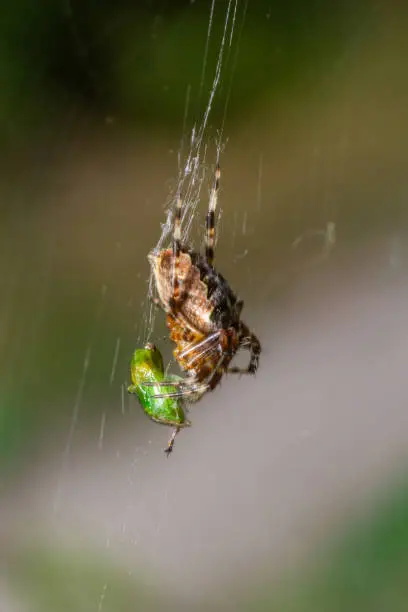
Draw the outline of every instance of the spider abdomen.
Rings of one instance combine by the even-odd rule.
[[[206,262],[204,257],[194,252],[180,252],[179,264],[176,271],[173,250],[166,249],[156,254],[152,252],[149,256],[149,260],[152,266],[155,282],[161,303],[167,306],[167,310],[173,310],[175,305],[180,316],[195,329],[207,334],[221,328],[226,329],[232,326],[238,327],[242,305],[222,275]],[[174,283],[178,288],[178,295],[174,296]],[[172,275],[175,275],[175,283]]]
[[[180,367],[199,382],[211,378],[211,388],[214,388],[237,351],[239,347],[239,334],[233,330],[218,330],[210,334],[204,334],[187,327],[171,314],[167,314],[167,323],[170,333],[170,338],[176,345],[173,354]]]

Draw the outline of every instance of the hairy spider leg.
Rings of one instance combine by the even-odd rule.
[[[219,184],[221,173],[219,164],[217,164],[215,175],[214,185],[211,191],[208,211],[206,217],[205,251],[206,259],[209,265],[213,267],[214,256],[215,234],[215,214],[218,198]]]
[[[218,360],[213,368],[212,367],[207,376],[201,382],[194,377],[184,379],[184,386],[179,391],[163,394],[159,394],[153,397],[183,397],[192,396],[191,402],[198,401],[204,393],[215,388],[222,376],[227,370],[227,366],[233,355],[227,352],[223,352],[219,343],[214,342],[220,337],[221,332],[216,332],[207,339],[191,345],[191,350],[198,347],[208,344],[208,348],[200,353],[200,358],[213,352],[218,352],[219,356]],[[195,355],[190,362],[196,361],[197,357]],[[216,379],[214,384],[212,384],[214,378]],[[228,364],[223,364],[225,360]]]
[[[227,368],[222,364],[226,359],[230,360],[231,356],[223,352],[219,340],[221,334],[221,330],[212,334],[207,338],[198,342],[190,344],[183,353],[185,356],[192,352],[191,360],[189,362],[190,366],[200,358],[203,362],[202,366],[198,365],[198,369],[201,371],[207,357],[216,352],[219,356],[213,367],[208,368],[208,373],[202,380],[198,379],[196,375],[185,378],[177,384],[170,381],[162,381],[156,386],[170,386],[170,382],[174,387],[178,387],[177,391],[156,394],[152,397],[163,398],[171,398],[184,397],[189,398],[190,402],[198,401],[203,394],[216,386],[211,384],[215,376],[219,380]],[[196,356],[194,350],[202,349]],[[152,386],[150,382],[145,384]]]
[[[214,340],[219,339],[222,331],[217,331],[207,336],[202,340],[198,342],[194,343],[190,343],[179,355],[180,359],[184,359],[188,354],[193,352],[196,353],[189,361],[190,365],[207,354],[213,350],[213,345]],[[200,352],[197,352],[200,348],[204,349]]]
[[[179,432],[181,428],[179,427],[175,427],[169,439],[167,447],[164,451],[166,453],[167,457],[168,458],[170,454],[173,450],[173,448],[176,436]]]
[[[181,390],[170,393],[153,395],[153,397],[164,398],[172,398],[193,396],[195,401],[201,397],[204,393],[211,389],[211,382],[215,376],[221,377],[223,372],[235,374],[255,374],[257,370],[261,351],[261,346],[257,337],[244,325],[242,329],[243,340],[238,347],[250,350],[250,361],[247,368],[241,368],[237,367],[227,368],[223,367],[223,363],[227,358],[228,360],[233,356],[228,353],[221,353],[220,357],[216,365],[203,382],[199,383],[193,378],[189,379],[185,379],[179,383],[171,383],[171,381],[166,382],[167,387],[170,383],[174,386],[179,386]],[[214,341],[216,334],[211,334],[212,343]],[[206,343],[202,341],[195,346],[197,347]],[[164,381],[156,386],[165,386],[165,381]],[[202,353],[210,352],[210,347]],[[196,347],[192,345],[191,350]],[[192,359],[196,360],[196,356]]]
[[[207,390],[213,376],[220,365],[220,360],[215,369],[210,372],[209,376],[202,381],[197,381],[193,377],[174,382],[170,379],[157,382],[145,382],[143,386],[155,386],[170,387],[168,386],[178,387],[179,391],[153,395],[154,398],[181,397],[189,395],[201,394]],[[203,340],[196,343],[191,343],[180,355],[184,357],[191,352],[195,352],[198,349],[203,349],[197,355],[193,355],[189,363],[191,364],[201,358],[213,352],[218,345],[214,342],[219,339],[221,332],[219,331],[212,334]],[[225,358],[221,353],[221,361]]]
[[[250,360],[247,368],[242,368],[236,367],[228,368],[227,373],[234,374],[255,374],[258,368],[260,354],[261,352],[261,345],[259,340],[254,334],[250,332],[246,325],[242,324],[241,331],[241,335],[242,339],[238,348],[247,349],[250,351]]]
[[[182,201],[181,194],[178,193],[176,202],[176,206],[173,235],[173,270],[172,272],[173,288],[171,301],[173,302],[172,306],[179,302],[180,298],[180,292],[179,273],[178,275],[181,249],[181,223]]]

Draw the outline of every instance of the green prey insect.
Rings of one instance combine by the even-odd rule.
[[[144,348],[135,350],[130,363],[130,370],[132,383],[127,389],[129,393],[136,394],[146,414],[156,422],[174,427],[165,452],[168,457],[173,449],[175,438],[180,429],[192,425],[185,417],[185,403],[177,390],[183,379],[177,376],[165,374],[162,355],[159,350],[154,344],[148,343]],[[164,387],[162,381],[166,382]]]

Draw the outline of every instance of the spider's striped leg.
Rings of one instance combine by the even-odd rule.
[[[200,379],[196,376],[189,376],[179,381],[173,382],[169,380],[158,383],[144,383],[148,386],[165,386],[178,388],[173,392],[165,392],[154,395],[153,397],[162,398],[181,398],[185,397],[187,401],[194,402],[198,401],[204,393],[215,387],[225,368],[222,367],[225,356],[222,352],[219,340],[220,340],[221,331],[216,331],[205,338],[194,343],[189,344],[180,354],[183,359],[185,369],[191,371],[196,368],[201,374]]]
[[[170,386],[179,387],[179,390],[173,392],[156,394],[151,397],[156,398],[185,398],[191,403],[196,402],[208,391],[215,387],[225,370],[222,366],[222,363],[225,357],[221,354],[216,366],[210,371],[204,380],[200,382],[194,377],[184,379],[178,383],[163,381],[159,383],[145,383],[145,385],[152,386]]]
[[[242,333],[240,345],[240,348],[247,348],[250,352],[250,360],[247,368],[242,368],[236,367],[228,368],[227,373],[240,374],[255,374],[258,368],[259,363],[259,359],[261,351],[261,345],[258,339],[254,334],[249,331],[247,327],[243,323],[242,328]]]
[[[180,260],[181,246],[181,219],[182,203],[181,194],[179,192],[177,197],[173,235],[173,259],[172,282],[173,285],[172,290],[172,294],[170,307],[173,311],[180,298],[180,293],[181,293],[178,273]]]
[[[191,353],[192,355],[188,359],[188,363],[191,368],[194,362],[201,360],[210,353],[214,352],[216,346],[218,348],[218,341],[221,335],[221,331],[218,330],[207,336],[202,340],[194,343],[190,343],[184,350],[179,353],[179,358],[185,360],[187,356]]]
[[[214,185],[211,191],[208,211],[206,217],[205,253],[207,262],[211,266],[213,265],[214,257],[215,233],[215,212],[217,204],[219,187],[220,174],[220,166],[217,164],[215,175],[215,180]]]
[[[188,402],[197,402],[206,392],[215,388],[226,369],[223,363],[225,359],[225,355],[222,351],[218,341],[221,332],[216,332],[207,339],[191,346],[194,348],[202,348],[205,344],[209,344],[207,348],[201,352],[200,356],[203,361],[202,366],[198,366],[199,369],[207,370],[206,375],[199,379],[195,376],[190,378],[183,379],[184,386],[181,396],[188,397]],[[211,358],[211,353],[219,353],[218,361],[214,362],[212,367],[205,368],[205,362],[206,358]],[[197,360],[197,356],[193,356],[189,363],[191,364]],[[172,393],[168,395],[172,398]]]

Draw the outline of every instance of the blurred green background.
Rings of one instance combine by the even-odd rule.
[[[406,466],[405,312],[406,288],[408,79],[406,73],[408,15],[402,3],[365,1],[351,3],[259,1],[42,1],[17,0],[0,8],[0,158],[0,357],[0,609],[8,611],[169,610],[406,610],[408,553]],[[245,318],[262,339],[264,351],[256,381],[229,380],[193,411],[193,430],[183,434],[169,463],[162,458],[168,431],[149,422],[123,391],[131,352],[151,333],[169,358],[162,315],[157,313],[154,329],[149,322],[147,253],[157,241],[189,148],[192,129],[202,126],[220,57],[220,75],[199,156],[204,178],[193,195],[201,197],[191,236],[200,236],[218,140],[222,139],[222,183],[217,264],[245,300]],[[336,224],[337,248],[325,259],[322,235],[329,221]],[[290,246],[301,235],[300,249]]]

